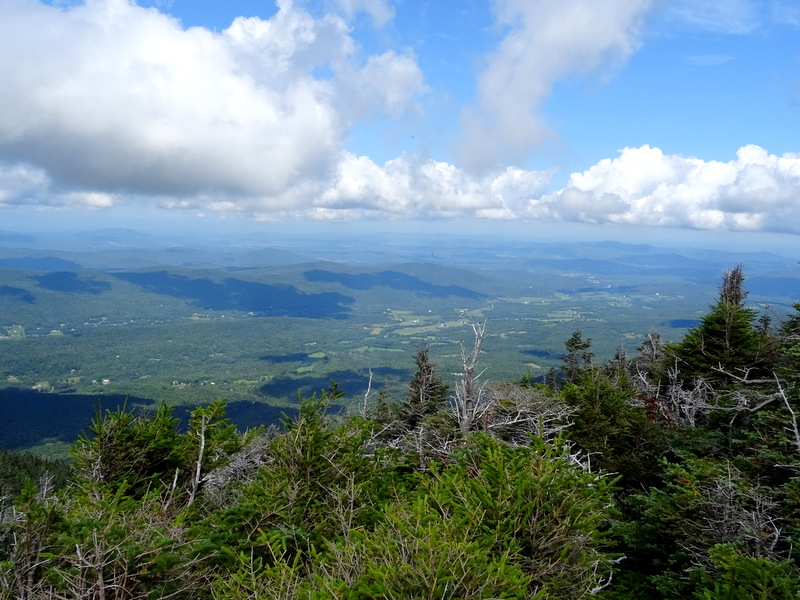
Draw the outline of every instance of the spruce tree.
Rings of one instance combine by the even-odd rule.
[[[592,342],[591,338],[583,339],[580,329],[573,332],[570,339],[565,342],[567,353],[562,359],[565,363],[564,370],[565,380],[570,383],[577,383],[585,369],[591,366],[594,355],[590,350]]]
[[[725,373],[744,378],[749,370],[762,368],[765,357],[761,354],[763,335],[755,328],[756,311],[745,305],[746,292],[743,287],[744,278],[741,264],[732,270],[725,272],[717,302],[710,307],[710,312],[703,317],[699,325],[688,332],[682,341],[672,347],[672,354],[677,359],[682,378],[686,380],[701,377],[725,381]],[[750,372],[751,377],[757,373]]]
[[[425,417],[433,415],[440,411],[444,406],[446,401],[447,387],[435,371],[436,364],[430,360],[427,347],[420,347],[414,358],[417,369],[414,376],[408,385],[409,391],[401,410],[400,417],[409,428],[415,428]]]

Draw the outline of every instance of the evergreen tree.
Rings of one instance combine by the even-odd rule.
[[[0,449],[0,500],[5,497],[14,499],[21,491],[26,481],[38,482],[45,478],[51,479],[51,485],[55,488],[59,489],[67,485],[70,468],[66,462],[49,460],[29,453],[16,453]]]
[[[436,414],[445,406],[447,391],[447,386],[435,371],[436,363],[431,361],[426,347],[420,347],[414,358],[417,369],[414,376],[408,386],[408,394],[400,412],[400,417],[409,428],[413,429],[426,417]]]
[[[738,266],[724,274],[717,302],[711,306],[710,312],[703,317],[699,325],[689,331],[682,341],[671,347],[671,354],[678,360],[678,368],[684,381],[700,377],[722,381],[728,380],[722,372],[743,378],[749,369],[763,369],[767,355],[764,335],[759,333],[755,325],[757,314],[755,310],[746,306],[744,301],[747,295],[743,287],[742,265]]]
[[[589,351],[592,342],[591,338],[583,339],[580,330],[575,330],[569,340],[565,342],[567,353],[562,359],[565,364],[564,368],[566,381],[570,383],[574,383],[580,380],[582,372],[592,364],[593,353]]]
[[[185,471],[186,438],[178,432],[178,419],[173,416],[170,408],[163,404],[154,413],[136,412],[123,408],[98,414],[89,428],[76,443],[73,450],[73,458],[78,478],[98,483],[124,486],[130,495],[141,496],[154,485],[168,486],[175,476],[176,470]]]

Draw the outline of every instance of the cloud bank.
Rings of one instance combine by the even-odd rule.
[[[727,162],[664,154],[658,147],[623,148],[617,156],[570,175],[562,187],[554,184],[554,172],[517,168],[551,133],[538,112],[557,81],[569,76],[612,71],[639,48],[643,20],[655,4],[650,0],[609,0],[601,5],[591,0],[493,0],[494,13],[503,38],[478,72],[476,102],[463,113],[462,153],[452,162],[407,153],[381,164],[347,150],[348,137],[357,124],[372,119],[398,119],[423,112],[426,81],[413,54],[394,50],[368,55],[355,42],[350,19],[364,13],[375,27],[385,26],[395,14],[386,0],[330,0],[338,12],[312,16],[299,1],[280,0],[271,19],[238,18],[222,31],[186,27],[166,14],[123,0],[91,0],[65,10],[33,0],[5,0],[0,6],[0,207],[105,209],[146,203],[170,210],[234,213],[264,220],[420,219],[460,217],[577,222],[800,233],[800,154],[775,155],[757,146],[744,146]],[[714,2],[673,4],[677,17],[701,27],[717,13]],[[737,32],[750,3],[731,0],[727,30]]]
[[[605,159],[583,172],[571,174],[568,185],[558,191],[530,201],[527,206],[527,217],[546,218],[595,223],[618,223],[634,225],[684,227],[698,229],[717,229],[800,233],[800,154],[774,155],[757,146],[751,145],[740,148],[735,159],[727,162],[710,161],[663,154],[660,149],[647,146],[623,149],[617,159]]]

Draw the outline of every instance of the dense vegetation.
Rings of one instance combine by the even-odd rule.
[[[578,330],[565,343],[563,366],[540,383],[529,378],[490,387],[482,378],[481,358],[487,323],[473,325],[474,342],[460,348],[461,379],[449,390],[425,347],[414,356],[415,373],[401,402],[369,389],[346,416],[328,410],[342,395],[336,384],[320,394],[301,399],[298,414],[284,417],[281,427],[240,432],[227,420],[223,401],[196,408],[184,429],[166,405],[151,411],[121,409],[100,413],[75,445],[68,479],[45,463],[14,455],[3,456],[2,484],[5,495],[0,508],[0,598],[202,598],[232,600],[248,598],[611,598],[695,598],[699,600],[800,598],[800,565],[796,551],[800,512],[800,303],[783,323],[772,323],[748,306],[741,267],[725,274],[717,300],[694,328],[678,341],[664,344],[658,331],[649,332],[635,354],[620,348],[612,362],[595,364],[591,340]]]

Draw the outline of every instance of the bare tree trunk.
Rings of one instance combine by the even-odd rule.
[[[369,370],[369,375],[368,386],[364,396],[363,402],[359,412],[361,417],[366,417],[368,413],[369,404],[369,397],[372,390],[373,372],[371,368]]]
[[[454,408],[462,436],[466,437],[472,429],[480,408],[480,397],[481,391],[477,382],[480,376],[476,371],[481,351],[481,347],[486,334],[486,321],[472,325],[474,336],[474,343],[472,351],[468,354],[463,344],[461,345],[462,377],[456,386],[454,401]]]
[[[196,466],[195,473],[192,484],[192,489],[188,503],[189,507],[193,504],[201,481],[201,470],[205,444],[205,433],[207,418],[204,414],[201,418],[201,426],[199,434],[200,438],[200,444]]]
[[[790,414],[792,428],[786,427],[786,430],[792,432],[794,435],[795,444],[798,450],[800,450],[800,429],[798,425],[797,417],[789,402],[788,398],[780,383],[780,381],[777,376],[775,376],[778,392]]]

